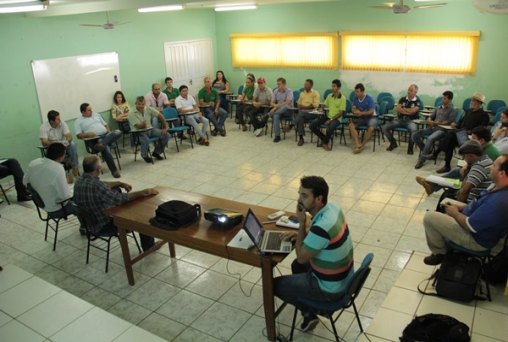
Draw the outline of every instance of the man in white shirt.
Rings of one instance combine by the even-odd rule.
[[[85,144],[95,144],[91,147],[97,152],[101,152],[102,157],[107,164],[110,171],[115,178],[120,178],[121,176],[119,172],[109,149],[109,145],[113,143],[121,137],[121,131],[117,130],[111,131],[109,127],[103,119],[101,115],[97,113],[93,114],[92,107],[87,103],[80,104],[81,117],[75,120],[75,132],[78,139],[83,139],[98,138],[86,141]]]
[[[176,108],[179,113],[184,115],[186,123],[193,127],[194,131],[199,137],[198,143],[201,145],[209,146],[209,141],[207,135],[209,125],[209,121],[200,111],[197,105],[195,100],[192,95],[188,94],[188,88],[185,84],[179,87],[180,95],[176,98],[175,103]],[[199,123],[202,123],[202,128],[199,127]]]
[[[75,143],[72,140],[72,136],[66,123],[60,119],[60,113],[54,110],[50,110],[47,115],[48,121],[43,123],[40,128],[40,137],[41,143],[45,148],[54,143],[60,143],[66,146],[66,154],[69,158],[73,176],[76,177],[79,175],[79,164],[77,150]]]
[[[38,158],[30,162],[24,177],[23,182],[25,185],[30,184],[33,189],[39,194],[45,205],[43,209],[52,217],[57,218],[66,216],[75,212],[75,207],[71,200],[73,195],[71,187],[67,184],[65,172],[62,163],[65,157],[66,147],[62,144],[57,142],[50,145],[47,150],[45,158]]]

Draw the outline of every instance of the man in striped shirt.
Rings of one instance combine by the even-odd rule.
[[[292,265],[293,274],[275,278],[275,295],[300,309],[304,318],[301,328],[302,332],[314,329],[319,321],[315,313],[311,312],[301,303],[300,299],[310,299],[318,301],[334,301],[341,297],[354,273],[353,264],[353,248],[352,241],[344,214],[340,207],[327,202],[329,188],[323,177],[313,176],[302,177],[299,192],[299,197],[297,205],[297,214],[300,223],[298,233],[290,232],[281,234],[284,239],[296,239],[295,247],[297,258]],[[310,213],[312,217],[308,230],[306,212]]]

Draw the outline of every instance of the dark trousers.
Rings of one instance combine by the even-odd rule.
[[[439,145],[438,147],[438,151],[444,151],[445,153],[445,165],[449,167],[450,167],[451,160],[453,156],[453,152],[455,147],[458,145],[458,141],[456,135],[457,134],[453,131],[454,132],[447,132],[443,139],[441,140]]]
[[[23,179],[24,175],[23,171],[18,161],[15,159],[10,158],[0,164],[0,177],[13,176],[14,180],[15,188],[18,196],[24,196],[27,192],[26,188],[23,183]]]
[[[336,127],[340,125],[339,121],[337,119],[333,120],[330,121],[327,126],[326,134],[323,134],[320,127],[326,122],[329,118],[325,116],[321,116],[311,122],[309,126],[311,130],[324,144],[328,144],[336,128]]]
[[[248,115],[250,118],[250,124],[253,126],[254,130],[265,127],[266,123],[266,119],[261,119],[261,121],[258,117],[258,115],[264,113],[264,108],[257,108],[253,106],[248,111]]]
[[[107,225],[101,228],[98,232],[94,233],[95,234],[99,236],[107,236],[116,235],[118,232],[117,228],[114,224],[112,219]],[[154,238],[140,233],[138,233],[140,237],[141,246],[143,251],[145,251],[149,249],[154,246]]]
[[[239,124],[244,125],[245,123],[245,115],[249,113],[254,107],[255,110],[255,107],[249,104],[239,103],[238,103],[236,108],[236,112],[235,116],[238,123]]]

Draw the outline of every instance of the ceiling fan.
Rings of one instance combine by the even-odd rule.
[[[486,12],[494,14],[508,14],[508,0],[474,0],[473,3],[475,7],[479,10],[483,12]]]
[[[101,27],[104,29],[113,29],[115,26],[125,24],[129,22],[124,22],[120,23],[118,22],[110,21],[108,12],[106,12],[107,21],[103,24],[80,24],[80,26],[97,27]]]
[[[413,7],[412,8],[406,5],[404,4],[404,0],[400,0],[397,2],[393,3],[384,3],[383,5],[379,5],[371,6],[369,7],[380,9],[386,9],[391,10],[395,14],[406,14],[413,8],[414,9],[424,9],[440,7],[447,5],[447,3],[435,3],[422,5],[418,5]],[[418,0],[421,1],[423,0]]]

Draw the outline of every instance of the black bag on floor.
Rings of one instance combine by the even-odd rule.
[[[402,342],[466,342],[470,341],[469,331],[469,327],[465,324],[450,316],[433,313],[415,317],[405,328],[402,335],[399,339]]]
[[[476,298],[475,294],[480,276],[481,272],[481,262],[476,258],[459,253],[450,251],[446,255],[437,273],[435,282],[436,284],[435,288],[438,296],[465,302],[469,302]]]
[[[508,277],[508,236],[504,238],[504,246],[501,252],[500,252],[490,260],[487,263],[485,267],[485,276],[488,281],[492,284],[496,284],[505,283]]]
[[[198,204],[191,204],[177,200],[172,200],[161,204],[156,210],[156,216],[149,220],[151,224],[163,229],[170,230],[174,230],[192,223],[199,219],[201,215],[201,206]]]

